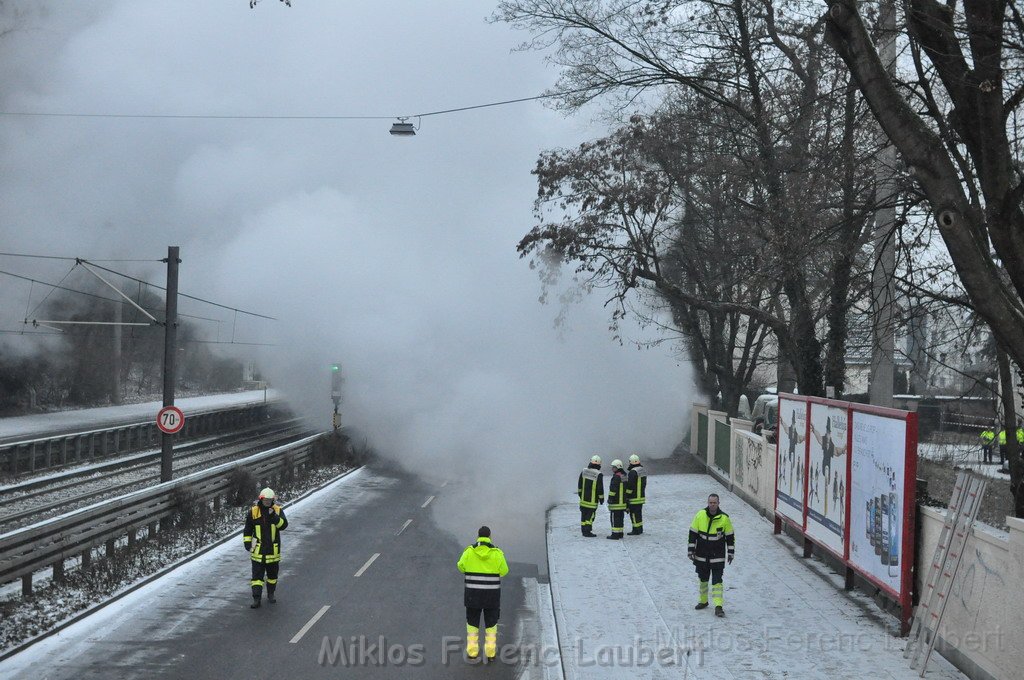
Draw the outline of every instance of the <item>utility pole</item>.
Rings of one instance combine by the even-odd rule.
[[[114,309],[113,344],[113,356],[111,400],[112,404],[119,405],[122,403],[121,383],[120,383],[122,360],[122,351],[121,351],[122,339],[123,306],[119,302]]]
[[[876,167],[877,197],[882,206],[875,212],[874,255],[875,260],[872,272],[872,355],[869,393],[871,405],[893,407],[893,398],[895,329],[893,323],[895,259],[895,182],[896,148],[882,133],[885,146],[879,155]],[[880,34],[879,55],[890,76],[895,73],[896,51],[895,0],[883,0],[880,4]]]
[[[168,246],[167,273],[165,318],[165,340],[163,370],[163,407],[174,406],[174,397],[177,351],[176,333],[177,327],[177,311],[179,246]],[[172,479],[173,446],[173,436],[162,432],[161,482],[168,481]]]

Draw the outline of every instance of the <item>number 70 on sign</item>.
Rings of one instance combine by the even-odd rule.
[[[174,406],[166,406],[159,411],[157,415],[157,426],[163,433],[170,434],[174,434],[178,432],[183,428],[185,420],[183,412],[178,408]]]

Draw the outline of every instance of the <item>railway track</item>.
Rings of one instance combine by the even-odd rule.
[[[158,483],[160,479],[160,452],[127,457],[123,466],[111,468],[112,463],[90,466],[61,475],[53,484],[19,493],[6,494],[0,500],[0,533],[5,533],[84,506],[105,498],[123,494]],[[261,450],[298,440],[311,432],[296,418],[269,430],[264,426],[255,431],[187,446],[176,452],[173,469],[176,477],[250,455]]]

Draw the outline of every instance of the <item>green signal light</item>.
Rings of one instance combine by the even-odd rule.
[[[340,370],[340,366],[337,364],[332,364],[331,366],[331,370],[333,371],[337,371]]]

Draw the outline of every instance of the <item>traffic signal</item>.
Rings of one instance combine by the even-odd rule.
[[[341,366],[338,362],[331,364],[331,396],[336,408],[339,404],[342,396],[342,379]]]

